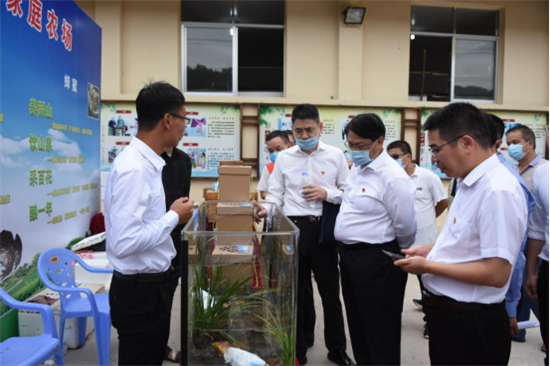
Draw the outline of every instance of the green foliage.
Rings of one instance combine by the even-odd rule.
[[[70,249],[71,247],[79,242],[85,238],[82,237],[78,237],[74,238],[69,242],[65,248],[66,249]]]
[[[286,322],[276,305],[263,299],[263,304],[265,305],[265,309],[266,318],[256,314],[253,314],[263,321],[266,327],[265,330],[259,330],[270,335],[275,339],[275,342],[270,341],[271,337],[266,337],[272,348],[277,353],[282,352],[283,357],[281,361],[283,366],[294,366],[295,335],[294,326],[294,317],[288,302],[284,307],[289,317],[289,318]],[[288,324],[291,328],[291,332],[288,331]]]

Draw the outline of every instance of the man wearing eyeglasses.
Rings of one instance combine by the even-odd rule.
[[[511,346],[509,318],[505,308],[504,299],[510,283],[512,268],[516,261],[527,225],[528,212],[526,200],[519,182],[499,160],[494,153],[490,127],[482,112],[469,103],[453,103],[439,110],[430,116],[422,128],[428,131],[431,153],[440,170],[449,176],[458,178],[459,188],[446,220],[445,225],[435,244],[414,247],[403,251],[408,257],[394,263],[409,273],[421,274],[425,289],[423,306],[430,334],[429,343],[430,360],[432,364],[493,365],[506,365],[509,360]]]
[[[177,225],[188,221],[193,212],[193,201],[185,197],[178,197],[167,209],[165,193],[162,182],[162,172],[165,162],[160,155],[167,149],[177,146],[183,136],[185,128],[185,99],[180,90],[166,83],[159,82],[146,85],[140,92],[136,100],[136,106],[139,124],[137,134],[126,149],[116,158],[110,171],[105,190],[105,218],[107,241],[107,255],[114,268],[109,297],[112,324],[118,331],[119,342],[118,365],[161,365],[169,337],[171,306],[170,282],[174,275],[171,261],[176,255],[171,233]]]

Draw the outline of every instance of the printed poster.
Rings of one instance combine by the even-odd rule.
[[[517,166],[518,162],[508,156],[506,138],[506,133],[509,129],[518,125],[525,125],[534,131],[536,138],[536,151],[540,156],[544,157],[546,144],[544,127],[548,124],[547,118],[545,113],[535,112],[515,112],[485,111],[499,117],[503,120],[505,127],[502,146],[499,148],[499,152],[504,155],[506,161],[513,167]],[[429,144],[427,132],[421,132],[420,141],[420,158],[419,165],[432,171],[442,179],[450,179],[437,168],[436,163],[432,162],[431,155],[428,150]],[[425,109],[421,111],[421,125],[423,126],[426,121],[436,110],[434,109]]]
[[[323,122],[323,130],[320,138],[324,143],[338,148],[342,150],[346,156],[346,160],[351,161],[348,151],[344,144],[346,137],[344,133],[345,128],[349,121],[359,114],[364,113],[375,113],[381,118],[385,125],[386,129],[386,135],[384,143],[384,147],[395,140],[399,140],[401,135],[401,109],[366,108],[334,107],[319,107],[320,122]],[[292,126],[291,116],[294,106],[262,106],[260,110],[260,137],[259,174],[261,174],[265,166],[270,163],[268,150],[265,139],[269,133],[275,130],[291,130]]]
[[[17,300],[25,300],[42,287],[36,268],[37,256],[48,248],[63,247],[82,239],[89,227],[92,216],[99,212],[100,154],[100,101],[101,29],[72,1],[35,1],[1,1],[0,13],[0,286]],[[1,341],[17,333],[17,312],[10,311],[4,303],[0,302]]]
[[[217,177],[219,162],[226,160],[240,160],[240,105],[206,105],[186,104],[187,116],[190,120],[185,130],[184,137],[177,147],[187,153],[191,160],[192,168],[192,177]],[[101,159],[102,193],[112,163],[130,142],[133,136],[137,135],[138,123],[135,103],[103,103],[102,108],[101,133]]]

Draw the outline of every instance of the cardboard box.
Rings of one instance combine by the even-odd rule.
[[[218,232],[249,232],[253,231],[253,216],[249,214],[247,215],[217,215],[217,226]],[[250,235],[236,236],[231,236],[217,235],[217,244],[251,244],[252,238]]]
[[[224,204],[220,203],[217,207],[217,216],[240,215],[246,215],[253,216],[253,208],[252,204]]]
[[[192,245],[188,245],[188,263],[191,264],[197,264],[198,262],[198,258],[197,245],[191,244]]]
[[[251,193],[251,178],[252,168],[249,166],[219,166],[219,201],[250,201]]]
[[[245,280],[250,278],[250,282],[252,282],[252,277],[254,273],[253,269],[254,258],[252,245],[217,245],[212,254],[212,264],[222,269],[222,279],[231,279],[232,282]]]

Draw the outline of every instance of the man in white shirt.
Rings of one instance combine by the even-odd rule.
[[[176,147],[183,136],[186,124],[185,99],[180,91],[167,83],[157,82],[145,86],[140,92],[136,100],[136,106],[139,124],[137,135],[113,163],[107,181],[105,193],[105,218],[107,241],[107,256],[115,269],[109,293],[112,325],[117,329],[119,337],[119,365],[161,365],[169,335],[171,302],[170,280],[172,276],[171,260],[176,256],[176,250],[170,234],[177,224],[187,222],[193,212],[193,201],[182,197],[177,199],[166,213],[165,196],[162,181],[162,172],[165,162],[160,155],[169,147]]]
[[[269,154],[269,157],[271,162],[264,167],[260,180],[258,184],[257,189],[260,194],[262,199],[265,199],[268,193],[268,187],[270,175],[272,174],[275,164],[276,159],[279,153],[293,146],[289,142],[287,131],[276,130],[269,133],[266,137],[267,146]]]
[[[319,140],[323,126],[319,119],[319,114],[315,105],[303,104],[295,107],[292,113],[292,127],[297,145],[280,153],[269,181],[269,193],[266,200],[277,205],[300,229],[298,248],[298,301],[296,355],[301,366],[307,363],[306,352],[313,342],[314,325],[309,317],[314,311],[314,306],[311,276],[313,270],[324,309],[325,344],[329,352],[327,358],[338,365],[351,365],[352,363],[346,353],[346,340],[340,294],[338,259],[337,249],[332,243],[320,242],[321,224],[321,217],[323,210],[323,201],[340,204],[348,169],[343,152],[336,148],[325,144]],[[256,214],[260,217],[267,215],[266,210],[258,206]]]
[[[536,202],[536,206],[533,212],[532,218],[529,224],[527,245],[528,247],[527,266],[525,288],[527,295],[539,303],[540,317],[540,331],[545,345],[548,345],[549,300],[548,294],[549,282],[549,192],[549,164],[544,164],[534,173],[532,181],[532,192],[535,197]],[[548,366],[548,347],[545,348],[546,356],[544,362]],[[537,269],[540,263],[540,271],[537,275]],[[548,143],[548,129],[546,138]]]
[[[490,127],[482,112],[469,103],[453,103],[432,114],[422,128],[429,131],[430,151],[440,170],[449,176],[458,178],[458,189],[443,229],[435,244],[415,246],[402,252],[408,257],[394,263],[409,273],[421,274],[425,290],[423,305],[430,334],[429,343],[431,364],[492,365],[506,365],[509,359],[511,346],[509,319],[503,302],[510,282],[512,268],[517,259],[527,224],[527,204],[520,184],[493,153]]]
[[[394,266],[391,258],[384,252],[399,253],[400,248],[409,248],[414,242],[417,227],[414,206],[415,185],[407,174],[384,150],[385,125],[376,114],[359,114],[348,123],[344,131],[347,137],[346,145],[354,165],[348,176],[340,210],[335,225],[334,236],[340,243],[340,262],[342,278],[342,288],[354,357],[358,365],[399,365],[401,361],[401,319],[407,274]]]
[[[434,244],[437,238],[437,231],[436,218],[440,216],[448,206],[448,201],[446,193],[440,178],[436,174],[429,170],[418,166],[412,162],[412,152],[410,146],[406,141],[399,140],[391,142],[387,147],[388,155],[394,159],[405,171],[411,178],[416,186],[416,190],[414,203],[415,207],[417,224],[417,230],[416,239],[414,245]],[[414,299],[413,301],[417,306],[422,307],[421,299]],[[427,326],[424,330],[424,337],[428,338],[429,334]],[[418,277],[421,289],[423,288],[421,277]]]

